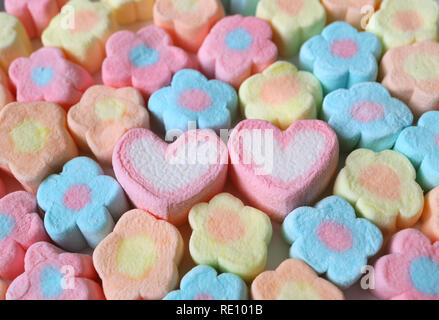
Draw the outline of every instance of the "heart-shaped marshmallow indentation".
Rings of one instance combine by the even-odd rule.
[[[338,141],[334,132],[326,123],[318,120],[308,120],[296,122],[283,132],[268,122],[259,120],[247,120],[240,123],[234,130],[229,141],[229,151],[232,163],[232,177],[237,187],[252,203],[256,207],[280,221],[290,212],[299,206],[309,204],[319,193],[325,189],[336,169],[338,162]]]
[[[207,200],[222,189],[226,179],[228,157],[227,148],[214,132],[207,130],[194,130],[185,133],[173,143],[169,145],[160,139],[147,129],[135,129],[128,132],[120,141],[116,147],[113,156],[113,165],[117,179],[137,207],[148,211],[161,218],[177,223],[184,221],[191,206],[198,202]]]

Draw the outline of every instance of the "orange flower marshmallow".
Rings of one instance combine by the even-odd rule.
[[[10,90],[10,86],[9,81],[7,77],[0,67],[0,110],[9,103],[13,101],[15,99],[14,98]]]
[[[411,44],[424,40],[435,40],[437,37],[437,33],[439,17],[439,7],[437,2],[433,0],[383,0],[380,8],[371,18],[366,28],[366,31],[373,33],[382,41],[384,52],[391,48]]]
[[[408,159],[398,152],[389,150],[378,153],[365,149],[358,149],[350,154],[347,159],[345,168],[341,170],[336,180],[334,188],[334,194],[343,197],[353,205],[359,215],[371,221],[383,231],[389,233],[404,228],[408,228],[414,225],[420,217],[423,209],[424,201],[423,191],[416,181],[416,171]]]
[[[0,69],[7,72],[12,61],[19,57],[26,57],[30,55],[32,51],[32,45],[24,27],[18,19],[14,16],[0,11]]]
[[[364,29],[366,26],[368,14],[374,13],[376,9],[378,9],[381,0],[321,0],[322,3],[326,10],[327,16],[327,22],[331,23],[335,21],[343,21],[347,22],[352,25],[358,29]]]
[[[26,190],[35,194],[41,181],[51,174],[60,171],[64,163],[77,156],[78,152],[75,144],[66,127],[66,118],[65,111],[58,105],[48,102],[35,102],[31,103],[15,102],[9,104],[0,111],[0,135],[4,139],[0,139],[0,167],[11,174],[23,185]]]
[[[381,70],[382,84],[390,91],[393,96],[406,103],[417,117],[421,116],[424,112],[439,109],[439,42],[427,40],[415,44],[396,48],[389,50],[384,56],[381,62]]]
[[[272,236],[272,227],[269,217],[263,212],[251,207],[245,206],[242,201],[227,193],[223,193],[216,196],[208,203],[201,203],[193,207],[189,214],[189,222],[193,230],[190,240],[189,247],[190,253],[194,261],[198,264],[209,265],[227,273],[233,273],[248,281],[253,279],[265,268],[267,256],[267,248]]]
[[[176,45],[191,52],[197,52],[205,38],[214,24],[225,16],[224,8],[220,0],[156,0],[153,13],[154,23],[167,31],[174,39]]]
[[[118,23],[122,25],[130,24],[139,21],[146,21],[152,19],[152,15],[154,3],[154,0],[102,0],[102,2],[106,4],[110,7],[114,14]]]
[[[98,245],[93,254],[94,265],[103,283],[104,293],[107,299],[112,300],[120,299],[125,300],[134,300],[143,299],[148,300],[161,299],[177,286],[178,278],[178,272],[177,268],[183,254],[183,241],[177,228],[165,221],[158,220],[148,213],[137,209],[125,213],[116,225],[113,232],[109,235]]]
[[[432,190],[426,195],[425,200],[425,205],[421,220],[421,230],[425,235],[429,237],[432,242],[439,241],[439,187]]]
[[[328,281],[319,277],[307,264],[300,260],[294,259],[288,259],[282,263],[275,271],[267,271],[259,275],[252,284],[251,288],[252,298],[256,300],[344,300],[344,295],[337,287]]]
[[[71,108],[68,113],[68,125],[76,142],[80,148],[93,153],[99,162],[106,164],[111,164],[113,150],[120,137],[129,130],[135,128],[149,128],[149,116],[143,99],[141,95],[136,89],[129,87],[118,89],[100,85],[96,85],[88,89],[82,97],[80,102]]]
[[[65,5],[74,10],[64,10],[52,19],[49,25],[44,31],[41,38],[44,46],[53,46],[64,50],[69,59],[85,68],[90,73],[94,73],[99,70],[105,57],[105,44],[110,35],[117,30],[117,23],[112,12],[106,4],[99,2],[91,2],[88,0],[71,0]]]

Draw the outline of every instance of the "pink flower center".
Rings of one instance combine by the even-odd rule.
[[[301,11],[303,6],[303,2],[300,0],[290,1],[292,0],[276,0],[277,5],[281,11],[285,12],[286,13],[291,16],[298,16]]]
[[[439,136],[438,134],[435,138],[436,144],[439,148]]]
[[[99,21],[99,16],[94,12],[90,10],[82,10],[78,12],[77,12],[74,17],[74,27],[72,31],[73,32],[88,32],[92,30]]]
[[[394,15],[393,20],[395,27],[405,32],[411,32],[419,30],[423,25],[423,21],[422,17],[420,17],[416,10],[401,10],[403,11],[399,11]]]
[[[334,40],[331,46],[331,51],[334,56],[346,59],[351,58],[356,55],[359,49],[357,43],[351,39],[345,39],[341,40]]]
[[[385,113],[384,109],[381,104],[369,101],[360,101],[362,102],[355,103],[352,107],[350,111],[352,117],[356,120],[361,123],[366,123],[381,119],[385,117]]]
[[[301,87],[300,83],[296,77],[290,75],[279,77],[271,79],[264,83],[264,85],[262,86],[260,94],[262,99],[268,104],[273,105],[279,105],[283,104],[287,102],[297,95],[300,91]]]
[[[65,193],[63,199],[63,204],[68,208],[72,210],[78,211],[84,208],[91,200],[91,192],[90,188],[86,185],[81,185],[77,184],[79,185],[74,185],[69,188]]]
[[[210,107],[212,103],[210,96],[204,91],[199,89],[192,89],[181,92],[178,99],[178,104],[182,107],[193,111],[198,112],[202,111]]]
[[[353,241],[351,231],[345,226],[339,223],[331,221],[325,221],[319,226],[317,230],[317,234],[319,238],[325,246],[327,246],[330,250],[338,252],[343,252],[351,249],[353,245]]]
[[[210,296],[212,295],[205,293],[201,293],[203,294],[197,294],[199,295],[195,296],[193,300],[214,300],[213,296]]]
[[[392,200],[393,201],[398,200],[401,196],[401,187],[402,187],[400,179],[397,173],[392,169],[384,165],[375,165],[364,168],[361,172],[359,178],[361,185],[374,195],[384,199]]]

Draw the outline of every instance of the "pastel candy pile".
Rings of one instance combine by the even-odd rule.
[[[97,281],[97,275],[93,265],[92,258],[88,255],[83,254],[67,253],[52,245],[46,242],[38,242],[31,246],[26,253],[25,260],[25,271],[12,282],[7,290],[6,297],[7,300],[103,300],[104,296],[101,288]]]
[[[111,177],[104,175],[99,165],[89,158],[79,157],[65,163],[61,174],[50,176],[42,182],[38,189],[37,197],[39,206],[45,211],[44,226],[52,240],[57,244],[67,250],[77,252],[89,246],[94,248],[112,231],[114,224],[124,212],[128,211],[128,204],[123,191],[119,184]]]
[[[388,150],[377,153],[364,149],[358,149],[349,155],[343,168],[336,179],[334,187],[334,194],[343,197],[353,205],[360,216],[369,220],[379,227],[384,233],[391,233],[399,229],[411,227],[418,221],[422,213],[424,200],[423,191],[416,181],[416,173],[409,160],[398,152]]]
[[[322,32],[326,22],[326,14],[324,8],[319,0],[261,0],[257,7],[256,16],[269,22],[273,29],[274,33],[274,41],[278,47],[281,55],[285,57],[291,57],[298,53],[302,44],[310,38]]]
[[[26,191],[36,193],[39,185],[48,175],[54,173],[62,167],[65,162],[77,156],[77,148],[66,127],[66,118],[65,111],[58,105],[48,102],[17,102],[9,104],[0,111],[0,136],[5,138],[0,140],[0,167],[11,174],[22,184]]]
[[[27,249],[33,244],[40,241],[47,241],[48,237],[44,229],[43,222],[38,213],[37,203],[34,196],[24,191],[19,191],[11,193],[0,199],[0,280],[12,280],[24,272],[24,257]]]
[[[349,152],[356,148],[366,148],[377,152],[392,148],[402,130],[412,124],[413,120],[413,116],[409,108],[402,102],[397,99],[391,97],[387,89],[378,83],[368,82],[355,85],[348,90],[344,89],[340,89],[332,92],[326,96],[323,103],[322,114],[325,121],[336,131],[340,144],[342,150]]]
[[[227,13],[232,14],[240,14],[246,16],[254,16],[256,13],[256,9],[258,4],[260,0],[221,0],[222,3]]]
[[[53,47],[44,47],[34,52],[29,58],[19,58],[14,60],[9,69],[10,78],[17,89],[17,101],[23,102],[46,101],[57,103],[67,109],[71,106],[79,101],[84,91],[94,83],[93,79],[89,73],[80,66],[66,60],[64,53],[60,49]]]
[[[171,130],[176,130],[187,131],[189,127],[190,122],[193,122],[195,128],[217,130],[230,128],[237,117],[238,101],[238,96],[234,88],[229,85],[218,80],[209,80],[201,73],[195,70],[185,69],[176,73],[172,80],[171,86],[156,91],[151,97],[148,103],[148,108],[154,117],[157,124],[167,132]]]
[[[102,2],[108,5],[112,10],[117,22],[122,25],[130,24],[139,21],[144,21],[151,20],[153,12],[154,0],[102,0]]]
[[[274,62],[277,57],[277,48],[272,41],[272,31],[269,24],[263,20],[253,17],[244,17],[240,15],[235,15],[224,18],[214,26],[209,34],[204,41],[198,53],[198,57],[201,67],[202,72],[208,77],[217,79],[228,83],[238,89],[244,80],[255,73],[261,72]]]
[[[113,152],[113,167],[117,179],[135,206],[148,211],[154,215],[178,225],[187,221],[187,216],[191,207],[200,202],[209,200],[215,195],[222,191],[227,175],[228,154],[226,146],[212,130],[193,130],[183,133],[173,144],[167,144],[150,131],[146,129],[131,129],[119,141]]]
[[[350,24],[360,30],[365,28],[367,25],[369,15],[373,14],[378,7],[382,0],[358,0],[354,1],[350,0],[322,0],[322,5],[325,7],[327,15],[327,20],[330,24],[335,21],[344,21]]]
[[[183,50],[174,46],[170,36],[161,28],[154,26],[149,26],[139,30],[136,34],[129,31],[120,31],[113,34],[106,43],[106,52],[107,56],[102,65],[102,76],[104,84],[118,88],[128,86],[132,86],[139,90],[146,97],[165,86],[169,85],[174,74],[178,71],[185,68],[189,68],[193,66],[193,62],[187,53]]]
[[[427,40],[415,44],[391,49],[385,54],[382,60],[380,70],[383,85],[388,89],[393,96],[405,102],[411,109],[417,118],[425,112],[438,109],[439,101],[439,43]]]
[[[266,271],[260,274],[253,282],[251,288],[252,298],[256,300],[344,300],[344,295],[336,286],[323,278],[319,278],[315,272],[307,264],[300,260],[294,259],[288,259],[281,263],[275,271]]]
[[[124,214],[115,227],[113,232],[100,243],[93,253],[93,259],[94,265],[102,281],[105,297],[110,300],[137,300],[142,299],[146,300],[161,299],[177,286],[178,278],[178,266],[183,254],[183,241],[177,228],[165,221],[158,220],[145,211],[139,210],[133,210]]]
[[[25,29],[19,20],[14,16],[0,11],[0,31],[1,29],[0,38],[0,68],[7,73],[9,67],[13,60],[19,57],[28,57],[32,51],[31,43]]]
[[[13,101],[14,97],[12,93],[11,93],[9,81],[7,77],[0,67],[0,110],[9,103]]]
[[[377,61],[381,56],[381,45],[379,39],[373,34],[366,32],[358,32],[355,28],[344,22],[334,22],[325,28],[321,35],[315,36],[309,40],[301,47],[300,54],[300,66],[305,70],[312,72],[320,81],[326,93],[342,88],[349,88],[358,83],[376,80],[378,73],[378,65]]]
[[[307,205],[316,200],[319,195],[326,189],[337,168],[339,151],[337,137],[333,130],[324,122],[317,120],[307,120],[294,122],[286,131],[282,131],[268,122],[259,120],[247,120],[239,123],[232,132],[228,145],[231,161],[231,178],[237,188],[250,202],[253,206],[265,212],[273,219],[281,222],[291,211],[300,206]]]
[[[297,120],[315,119],[320,111],[322,100],[322,89],[318,80],[310,73],[298,70],[293,64],[286,62],[275,62],[262,73],[253,76],[244,81],[239,90],[239,94],[241,110],[242,115],[247,119],[256,119],[267,120],[284,131]]]
[[[208,265],[224,272],[233,273],[248,281],[253,279],[264,270],[267,258],[267,248],[272,236],[272,227],[269,217],[263,212],[243,204],[241,200],[227,193],[217,194],[209,203],[199,203],[192,208],[189,214],[189,223],[193,230],[189,244],[189,251],[194,261],[198,264]]]
[[[293,243],[290,252],[290,257],[301,259],[314,269],[319,274],[326,273],[327,278],[333,283],[342,287],[348,287],[355,283],[362,275],[363,269],[367,264],[368,258],[376,254],[381,247],[383,239],[381,232],[374,224],[364,219],[357,219],[354,208],[344,199],[336,196],[332,196],[324,199],[316,204],[315,208],[309,207],[301,207],[293,211],[288,215],[283,224],[283,233],[288,243]]]
[[[180,283],[180,290],[170,292],[163,300],[247,300],[247,287],[244,281],[239,277],[230,273],[224,273],[220,275],[217,275],[217,271],[211,267],[203,265],[199,265],[188,272],[182,279]]]
[[[426,235],[434,242],[439,240],[439,187],[437,187],[430,191],[425,197],[425,204],[421,219],[421,231]]]
[[[141,95],[136,89],[129,87],[119,89],[115,89],[107,86],[98,85],[89,88],[83,95],[80,102],[71,108],[68,113],[68,126],[76,142],[82,150],[91,151],[100,163],[107,164],[111,164],[113,150],[119,139],[125,133],[131,129],[136,128],[149,128],[149,116],[143,99]]]
[[[195,0],[191,1],[181,0],[156,0],[154,6],[153,15],[154,23],[169,32],[178,46],[195,53],[200,47],[204,39],[207,35],[212,27],[217,22],[225,16],[224,8],[219,0]]]
[[[91,2],[88,0],[72,0],[68,2],[69,10],[65,10],[61,12],[52,19],[49,25],[42,34],[41,39],[44,46],[51,46],[60,48],[65,52],[68,59],[84,67],[88,72],[93,73],[99,70],[105,57],[105,43],[110,35],[117,30],[117,23],[111,11],[108,6],[100,2]]]
[[[427,237],[417,230],[413,229],[407,229],[399,232],[391,239],[389,254],[382,257],[374,264],[375,274],[375,288],[372,293],[382,299],[405,300],[439,300],[439,242],[432,243]]]
[[[417,171],[417,181],[425,191],[429,191],[439,185],[439,169],[438,165],[439,157],[439,130],[438,126],[439,116],[439,111],[431,111],[424,114],[419,120],[417,126],[410,127],[401,132],[395,145],[395,150],[405,155],[410,160]]]
[[[4,5],[6,12],[16,16],[23,24],[30,38],[40,37],[43,30],[48,26],[51,19],[59,13],[61,9],[69,0],[31,0],[33,1],[25,0],[5,0]]]
[[[383,0],[379,10],[372,16],[367,26],[366,30],[373,33],[379,37],[382,42],[384,50],[385,51],[391,48],[407,45],[424,40],[437,40],[437,24],[439,20],[439,7],[437,2],[433,0],[408,0],[404,1],[396,0]]]

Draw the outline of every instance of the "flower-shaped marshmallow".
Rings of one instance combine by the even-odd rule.
[[[154,2],[156,0],[101,0],[105,3],[112,9],[118,23],[122,25],[131,24],[137,21],[144,21],[151,20],[152,18]]]
[[[285,131],[294,121],[309,119],[315,119],[320,110],[322,101],[322,89],[318,80],[310,73],[302,71],[298,71],[296,67],[290,63],[286,62],[276,62],[269,67],[261,74],[254,75],[245,81],[241,86],[239,92],[239,96],[242,115],[247,119],[257,119],[266,120],[270,122]]]
[[[352,204],[361,216],[371,221],[383,231],[387,233],[393,232],[397,229],[407,228],[413,226],[421,216],[424,202],[424,197],[422,189],[416,182],[416,173],[410,161],[400,153],[388,150],[378,153],[365,149],[358,149],[350,154],[346,161],[346,165],[339,174],[335,182],[334,194],[342,197]]]
[[[393,96],[405,102],[411,109],[417,118],[425,112],[438,109],[439,101],[439,42],[427,40],[410,45],[391,49],[383,56],[380,68],[380,75],[382,78],[382,85],[386,87]]]
[[[280,54],[285,57],[292,57],[298,53],[301,45],[311,37],[321,33],[326,23],[326,14],[324,8],[319,0],[261,0],[257,8],[256,16],[269,22],[275,32],[274,40],[279,49]]]
[[[13,101],[15,99],[14,98],[10,90],[9,80],[0,67],[0,110],[9,103]]]
[[[68,115],[68,126],[72,133],[74,138],[80,147],[85,150],[90,151],[94,154],[99,162],[107,164],[111,164],[113,150],[119,139],[124,133],[133,128],[149,128],[149,116],[143,98],[136,89],[129,87],[119,89],[98,85],[90,88],[83,95],[80,102],[69,110]]]
[[[239,276],[229,273],[224,273],[218,276],[216,270],[209,266],[201,265],[194,268],[183,277],[180,284],[180,290],[170,292],[163,300],[247,300],[247,288],[245,283]]]
[[[283,224],[283,233],[288,243],[292,244],[290,251],[290,256],[304,261],[320,274],[326,273],[328,279],[335,284],[344,287],[349,287],[361,277],[363,267],[367,265],[368,258],[376,254],[381,247],[383,239],[381,232],[374,224],[364,219],[357,219],[354,208],[344,199],[336,196],[332,196],[323,200],[316,204],[315,208],[309,207],[301,207],[293,211],[288,215]]]
[[[4,5],[6,12],[15,15],[23,24],[30,38],[40,37],[43,30],[48,26],[51,19],[59,13],[61,9],[69,0],[5,0]]]
[[[256,209],[244,205],[240,200],[229,194],[225,193],[216,196],[208,203],[201,203],[193,207],[189,214],[189,222],[193,230],[189,245],[190,254],[196,263],[213,266],[220,270],[236,274],[245,280],[252,280],[264,269],[267,257],[267,248],[272,236],[272,228],[270,220],[266,214]]]
[[[348,0],[321,0],[322,3],[326,10],[327,16],[327,20],[330,24],[335,21],[344,21],[352,25],[358,29],[365,29],[367,23],[367,19],[368,15],[374,13],[377,7],[379,7],[381,0],[354,0],[356,1]]]
[[[32,245],[25,254],[25,271],[12,282],[7,290],[6,297],[7,300],[103,300],[104,296],[102,288],[98,283],[98,278],[94,268],[92,258],[88,255],[82,254],[68,253],[63,251],[51,244],[46,242],[39,242]]]
[[[206,38],[198,53],[198,58],[200,62],[203,73],[210,78],[214,78],[228,83],[238,89],[243,81],[253,74],[261,72],[275,61],[277,57],[277,48],[272,41],[272,31],[270,25],[263,20],[255,17],[243,17],[240,15],[235,15],[224,18],[214,26],[209,34]]]
[[[100,68],[105,57],[105,43],[110,35],[117,30],[117,23],[109,7],[105,4],[101,2],[92,2],[88,0],[72,0],[68,2],[68,10],[63,10],[51,20],[49,25],[42,34],[41,39],[44,46],[51,46],[63,49],[69,59],[85,68],[88,72],[93,73],[97,72]]]
[[[355,84],[362,82],[375,81],[378,74],[378,65],[377,61],[381,56],[381,45],[379,39],[373,34],[366,32],[358,32],[355,28],[344,22],[334,22],[325,28],[321,35],[316,36],[307,41],[301,48],[300,53],[300,63],[302,68],[313,73],[321,82],[326,93],[342,88],[349,88]]]
[[[79,251],[89,246],[93,248],[111,232],[114,226],[114,222],[129,208],[124,192],[116,180],[109,176],[105,176],[97,163],[87,157],[78,157],[66,163],[60,175],[52,175],[43,181],[38,189],[37,198],[39,206],[45,211],[44,224],[47,232],[54,242],[69,251]]]
[[[219,0],[156,0],[153,12],[154,23],[172,34],[178,46],[192,52],[196,53],[209,31],[225,14],[223,6]]]
[[[253,282],[251,288],[252,298],[256,300],[344,300],[343,292],[330,282],[322,278],[319,278],[312,268],[302,261],[297,259],[288,259],[281,263],[275,271],[266,271],[259,275]]]
[[[190,122],[195,122],[198,129],[211,129],[215,130],[224,129],[229,129],[237,116],[238,102],[238,97],[234,88],[218,80],[209,80],[202,74],[196,70],[184,69],[175,74],[170,87],[163,88],[152,95],[148,103],[148,107],[158,124],[167,131],[172,130],[177,130],[187,131],[190,127]]]
[[[338,136],[340,144],[343,150],[349,152],[356,148],[366,148],[377,152],[392,148],[402,130],[412,124],[413,120],[413,116],[410,110],[403,102],[391,97],[387,89],[378,83],[372,82],[368,82],[355,85],[350,90],[340,89],[335,91],[327,95],[323,103],[323,118],[336,132]]]
[[[112,35],[107,42],[106,47],[107,57],[104,61],[102,68],[102,75],[104,84],[114,87],[118,87],[132,86],[142,92],[145,97],[149,97],[153,93],[161,88],[170,84],[173,75],[179,70],[192,67],[193,62],[187,53],[183,50],[172,45],[172,41],[169,35],[162,29],[156,26],[148,26],[135,33],[128,31],[119,31]]]
[[[416,229],[407,229],[399,232],[392,238],[390,245],[390,253],[380,258],[374,265],[375,275],[375,289],[371,291],[378,297],[383,299],[406,300],[439,300],[439,241],[432,244],[426,236]]]
[[[425,197],[425,204],[421,219],[422,223],[421,222],[420,230],[426,235],[433,241],[439,241],[439,187],[436,187],[428,193]]]
[[[32,51],[32,45],[24,27],[16,17],[0,11],[0,28],[1,32],[0,43],[0,68],[7,73],[9,67],[13,60],[19,57],[26,57],[30,55]]]
[[[240,14],[246,16],[254,16],[256,13],[256,9],[258,4],[260,0],[221,0],[222,3],[227,13],[232,14],[230,15],[236,14]]]
[[[46,101],[57,103],[67,109],[79,101],[84,91],[94,83],[93,78],[85,69],[67,60],[64,54],[60,49],[53,47],[44,47],[33,53],[29,58],[19,58],[13,61],[9,69],[9,75],[17,90],[17,101],[23,102]]]
[[[60,169],[64,163],[78,155],[77,148],[66,127],[66,118],[65,111],[58,105],[48,102],[14,102],[9,104],[0,111],[0,134],[3,138],[0,142],[0,167],[14,176],[24,187],[29,192],[36,193],[39,185],[44,178]]]
[[[439,185],[439,129],[438,125],[439,121],[439,111],[431,111],[424,114],[419,120],[417,126],[406,128],[400,135],[395,145],[395,150],[405,155],[412,163],[417,170],[417,181],[425,191],[431,190]]]
[[[24,191],[17,191],[6,196],[0,200],[0,279],[12,280],[24,271],[24,256],[27,249],[33,244],[40,241],[46,241],[48,238],[44,228],[42,219],[38,214],[37,202],[34,196]]]
[[[424,40],[436,40],[437,36],[437,24],[439,20],[439,8],[437,2],[433,0],[384,0],[381,5],[379,10],[372,16],[365,30],[373,33],[378,36],[382,42],[385,51],[391,48],[410,44]]]
[[[146,300],[161,299],[174,289],[178,282],[178,266],[183,254],[183,241],[177,228],[165,221],[158,220],[148,213],[141,210],[133,210],[124,214],[115,227],[113,232],[100,243],[93,253],[93,260],[97,271],[103,282],[104,293],[107,299],[112,300],[118,299],[129,300],[145,299]]]

